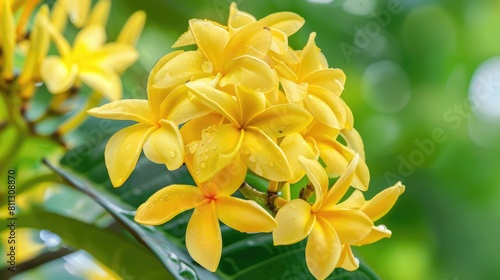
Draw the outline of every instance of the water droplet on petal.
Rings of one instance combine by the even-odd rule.
[[[200,164],[200,168],[202,168],[202,169],[206,168],[206,163],[205,162],[201,162]]]
[[[171,156],[169,157],[175,158],[177,156],[177,152],[175,151],[170,151],[169,155]]]
[[[250,162],[254,162],[255,164],[256,160],[256,157],[254,155],[250,155],[249,154],[248,159]]]
[[[383,224],[376,226],[381,230],[386,231],[387,229],[388,228],[384,225]]]
[[[244,155],[250,155],[251,153],[252,152],[248,149],[245,149],[243,152]]]
[[[354,259],[357,265],[359,266],[360,262],[358,258],[356,256]]]
[[[208,147],[207,149],[206,147],[204,150],[205,153],[208,153],[209,151]]]

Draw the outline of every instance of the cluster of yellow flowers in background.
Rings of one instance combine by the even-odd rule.
[[[392,234],[385,226],[374,226],[375,222],[389,210],[405,188],[399,182],[366,202],[361,191],[368,189],[369,173],[365,161],[361,137],[353,127],[353,114],[340,96],[344,88],[345,74],[339,69],[329,68],[327,61],[315,43],[315,33],[311,34],[303,50],[293,50],[288,44],[288,37],[302,27],[304,19],[291,12],[274,13],[259,20],[247,13],[238,10],[234,2],[231,6],[227,26],[208,20],[193,19],[189,21],[189,30],[180,36],[172,47],[196,45],[197,50],[175,51],[161,58],[151,71],[148,82],[148,100],[119,100],[88,111],[91,115],[102,118],[137,121],[134,125],[122,129],[109,140],[105,153],[106,165],[114,187],[121,186],[134,169],[141,152],[153,162],[163,164],[171,171],[185,164],[198,186],[170,185],[156,192],[137,210],[135,221],[147,225],[158,225],[168,221],[183,211],[195,209],[187,227],[186,246],[192,258],[210,271],[216,271],[221,256],[222,242],[219,221],[240,232],[272,232],[275,245],[293,244],[307,237],[306,258],[309,270],[318,279],[326,278],[337,266],[353,271],[358,265],[350,246],[368,244]],[[231,196],[243,185],[248,171],[269,181],[267,206]],[[305,176],[311,181],[298,199],[290,199],[290,186]],[[345,200],[341,200],[351,185],[357,190]],[[339,177],[334,185],[329,189],[329,178]],[[315,198],[313,205],[308,201],[313,193]],[[343,138],[345,145],[337,140]]]

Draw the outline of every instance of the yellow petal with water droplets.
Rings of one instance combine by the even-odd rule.
[[[108,22],[109,13],[111,5],[111,1],[109,0],[99,0],[94,6],[91,12],[87,22],[87,25],[92,25],[94,24],[102,26],[106,26],[107,20]]]
[[[56,94],[61,93],[69,89],[75,82],[77,78],[78,73],[78,69],[77,65],[73,64],[69,66],[65,64],[63,60],[59,57],[55,56],[50,56],[45,58],[41,66],[41,76],[47,87],[50,92]]]
[[[107,119],[120,120],[130,120],[147,124],[154,125],[153,118],[149,109],[147,100],[133,99],[126,100],[120,100],[111,102],[96,108],[91,109],[86,112],[95,117]]]
[[[241,199],[229,196],[221,196],[217,197],[216,204],[215,202],[218,217],[223,223],[232,228],[241,232],[257,233],[262,232],[270,232],[276,228],[277,224],[273,217],[254,201],[246,200]]]
[[[160,127],[153,132],[146,141],[144,145],[144,153],[147,158],[153,162],[160,164],[165,164],[168,170],[177,170],[184,162],[184,147],[181,135],[177,125],[171,121],[165,120],[160,120],[161,127]]]
[[[345,170],[328,192],[324,200],[323,204],[322,209],[334,207],[340,200],[345,194],[352,182],[355,172],[354,172],[359,161],[359,154],[356,154],[350,162]]]
[[[121,30],[116,41],[120,43],[124,43],[133,46],[135,46],[141,34],[145,24],[146,18],[146,13],[143,11],[136,11],[129,17],[124,25]]]
[[[342,246],[334,229],[324,220],[318,216],[316,222],[309,236],[306,247],[306,261],[309,271],[313,274],[316,279],[325,279],[331,274],[337,265],[340,259],[342,250]]]
[[[206,58],[213,64],[214,69],[216,69],[216,72],[220,72],[223,67],[223,58],[224,56],[223,51],[225,47],[229,41],[229,32],[223,27],[210,21],[206,20],[193,19],[189,21],[190,29],[192,33],[197,45]]]
[[[316,199],[311,209],[314,212],[318,211],[322,204],[323,199],[326,195],[328,190],[328,183],[329,183],[327,174],[323,167],[317,160],[313,159],[309,159],[302,156],[299,156],[298,160],[301,164],[304,169],[305,170],[309,180],[314,186],[314,191]]]
[[[259,20],[266,23],[270,28],[279,30],[283,32],[288,36],[292,35],[296,32],[302,27],[305,22],[304,18],[303,18],[297,14],[290,12],[278,12],[269,15]]]
[[[198,142],[201,140],[203,131],[208,128],[217,126],[220,122],[223,117],[218,114],[211,114],[209,115],[193,119],[184,124],[181,128],[180,131],[185,144],[187,146],[192,142]],[[187,148],[187,153],[195,152]]]
[[[193,177],[199,182],[203,182],[209,179],[223,169],[233,160],[240,148],[245,133],[239,129],[230,124],[229,124],[212,127],[202,130],[202,137],[195,154],[194,155],[192,164],[194,169]]]
[[[380,240],[383,238],[390,238],[392,234],[391,230],[387,229],[384,225],[374,226],[376,225],[372,226],[371,231],[365,238],[353,244],[354,245],[359,245],[357,246],[371,244]]]
[[[112,101],[121,99],[122,95],[122,85],[121,80],[117,73],[111,69],[103,67],[96,67],[98,66],[91,67],[87,64],[84,68],[80,68],[79,76],[82,81],[90,87],[96,91],[100,93],[105,97]]]
[[[287,245],[296,243],[307,237],[310,233],[316,221],[316,216],[311,213],[311,206],[305,201],[301,199],[296,199],[289,202],[279,209],[275,218],[277,222],[278,226],[273,232],[273,245]]]
[[[154,76],[154,87],[159,88],[167,88],[175,86],[178,86],[187,82],[191,79],[210,75],[210,73],[204,71],[202,67],[205,62],[205,59],[202,53],[198,51],[187,51],[170,58],[157,72]]]
[[[147,201],[140,205],[136,213],[134,220],[139,223],[145,225],[159,225],[169,221],[170,220],[180,213],[193,208],[203,201],[204,197],[200,190],[195,187],[187,185],[171,185],[161,189],[148,198]]]
[[[85,25],[90,10],[91,2],[90,0],[66,0],[67,2],[66,6],[68,13],[70,19],[76,27],[81,28]]]
[[[376,221],[385,215],[393,206],[397,200],[400,195],[405,191],[405,186],[400,183],[402,182],[398,182],[393,186],[384,190],[371,199],[367,201],[365,205],[360,209],[364,212],[374,221]]]
[[[341,258],[337,267],[340,267],[349,271],[353,271],[359,268],[359,260],[355,257],[349,244],[344,244],[343,247]]]
[[[291,133],[283,138],[279,146],[282,150],[286,156],[290,166],[291,173],[291,177],[289,182],[293,184],[300,180],[305,174],[304,168],[303,168],[298,159],[300,155],[301,156],[311,159],[318,159],[319,151],[315,144],[314,139],[308,139],[308,141],[299,133]]]
[[[180,35],[178,39],[176,41],[172,46],[172,48],[176,48],[186,46],[192,45],[196,44],[192,33],[190,29],[187,30],[187,31]]]
[[[220,260],[222,249],[222,240],[219,223],[215,210],[214,202],[202,205],[196,208],[188,224],[186,232],[186,246],[189,253],[193,259],[206,269],[213,272],[217,269]]]
[[[247,173],[247,169],[246,165],[242,162],[241,157],[237,154],[234,158],[225,168],[220,171],[207,181],[198,184],[200,189],[204,192],[206,196],[212,197],[217,196],[230,196],[236,192],[240,187],[244,181]],[[191,172],[189,164],[190,171]]]
[[[277,138],[296,132],[300,132],[309,125],[313,118],[303,107],[293,104],[282,104],[270,107],[256,115],[248,121],[247,126],[257,127],[272,138]]]
[[[225,47],[223,52],[224,58],[226,63],[236,58],[244,55],[248,55],[262,60],[267,54],[271,45],[272,38],[271,31],[266,27],[264,23],[254,22],[246,25],[233,34]]]
[[[105,153],[105,161],[111,181],[114,187],[119,187],[125,182],[135,168],[145,142],[148,137],[156,128],[146,124],[137,124],[127,127],[119,131],[111,137],[106,146]]]
[[[239,108],[238,104],[233,96],[223,91],[216,89],[209,85],[203,80],[198,80],[196,81],[187,83],[186,85],[190,92],[194,94],[202,103],[216,111],[228,119],[233,125],[237,126],[241,126],[241,117]]]
[[[273,181],[287,181],[290,179],[291,173],[289,165],[285,155],[283,152],[271,138],[258,128],[254,127],[247,127],[245,130],[245,135],[241,146],[240,153],[242,159],[251,170],[258,175]]]
[[[242,88],[246,91],[253,92],[261,92],[266,93],[274,90],[278,82],[276,73],[263,61],[253,57],[245,55],[232,60],[227,63],[224,68],[224,72],[226,75],[220,80],[219,84],[223,87],[230,85],[235,85]]]
[[[369,217],[359,210],[345,209],[337,209],[331,210],[320,211],[316,214],[326,220],[336,231],[340,241],[343,244],[351,244],[359,241],[367,236],[370,232],[373,224]]]

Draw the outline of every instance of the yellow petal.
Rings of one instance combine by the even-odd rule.
[[[346,77],[344,73],[341,69],[334,69],[328,68],[330,69],[322,69],[315,71],[311,73],[305,77],[303,77],[301,81],[313,85],[321,87],[327,89],[338,96],[340,96],[344,88]]]
[[[225,117],[233,124],[236,126],[240,125],[241,120],[238,104],[232,95],[220,90],[214,88],[209,85],[200,79],[196,81],[187,83],[186,85],[190,92],[200,99],[201,102],[210,108],[216,111]]]
[[[309,159],[302,156],[299,156],[298,160],[306,172],[309,180],[313,185],[314,187],[316,199],[311,209],[314,212],[318,211],[321,206],[323,198],[325,197],[328,190],[328,183],[329,183],[327,174],[323,167],[317,160],[313,159]]]
[[[244,181],[247,173],[247,168],[242,161],[240,156],[236,155],[234,159],[223,169],[208,180],[202,183],[198,183],[199,187],[203,191],[205,195],[209,197],[220,196],[229,196],[235,193],[240,187]],[[190,172],[192,170],[190,165],[188,165]]]
[[[87,22],[87,25],[92,25],[94,24],[102,26],[106,26],[107,21],[109,16],[109,13],[111,5],[111,1],[109,0],[99,0],[94,6],[90,14],[89,18]]]
[[[66,5],[68,13],[70,19],[76,27],[81,28],[86,23],[88,14],[90,10],[91,2],[90,0],[67,0],[67,5]]]
[[[224,168],[234,159],[240,148],[245,133],[241,130],[236,128],[233,125],[228,124],[207,128],[201,132],[203,136],[194,155],[192,165],[194,169],[192,173],[193,177],[199,182],[203,182],[209,179]]]
[[[227,73],[219,82],[220,86],[224,87],[228,85],[235,85],[242,88],[246,91],[253,92],[261,92],[266,93],[274,90],[277,84],[277,77],[275,72],[263,61],[253,57],[245,55],[232,60],[224,65],[224,73]]]
[[[140,205],[136,213],[134,220],[139,223],[145,225],[159,225],[167,222],[180,213],[193,208],[204,200],[204,196],[198,188],[187,185],[171,185],[161,189],[148,198],[147,201]]]
[[[223,117],[218,114],[211,114],[209,115],[193,119],[184,124],[180,129],[182,137],[187,148],[187,153],[193,153],[197,150],[189,148],[193,142],[198,142],[201,140],[203,131],[204,130],[210,127],[214,127],[218,125]]]
[[[383,225],[378,225],[380,226],[372,226],[371,231],[365,238],[353,244],[354,245],[359,245],[357,246],[371,244],[380,240],[383,238],[390,238],[392,234],[392,232]]]
[[[219,223],[215,210],[214,202],[202,205],[196,208],[188,224],[186,234],[186,246],[189,253],[193,259],[206,269],[213,272],[216,270],[220,260],[222,249],[222,240]]]
[[[202,68],[202,64],[205,63],[205,59],[202,53],[198,51],[186,51],[188,52],[183,52],[173,57],[168,56],[170,59],[159,69],[154,77],[154,87],[159,88],[167,88],[183,84],[195,77],[200,77],[209,75],[211,73],[204,72]]]
[[[385,215],[393,206],[397,200],[400,195],[405,191],[405,186],[400,183],[402,182],[397,182],[394,186],[388,188],[381,192],[371,199],[367,201],[361,209],[364,212],[374,221],[376,221]]]
[[[291,173],[291,177],[289,182],[293,184],[300,180],[305,174],[304,170],[298,159],[300,155],[301,156],[311,159],[318,159],[319,151],[315,144],[313,139],[309,139],[312,141],[306,141],[303,136],[299,133],[291,133],[283,138],[279,146],[282,150],[286,156],[290,166]]]
[[[118,187],[122,185],[134,169],[141,153],[144,143],[149,136],[156,128],[146,124],[136,124],[129,127],[127,127],[119,131],[111,137],[106,146],[105,153],[105,161],[111,181],[114,187]]]
[[[288,162],[284,153],[270,137],[256,127],[247,127],[245,130],[245,135],[241,146],[240,153],[242,159],[249,168],[258,175],[273,181],[288,181],[291,175]]]
[[[324,88],[312,85],[309,85],[309,93],[308,97],[315,97],[328,107],[324,110],[330,111],[326,114],[331,114],[332,121],[322,119],[320,122],[324,123],[324,124],[337,129],[342,129],[350,126],[350,124],[347,124],[348,119],[346,109],[347,108],[344,104],[343,100],[332,92]],[[310,105],[306,102],[306,106],[310,106],[307,110],[314,110],[314,105]],[[319,107],[317,110],[320,111]]]
[[[116,41],[120,43],[124,43],[132,46],[136,45],[137,42],[142,32],[146,19],[146,13],[143,11],[136,11],[129,17],[124,25],[121,30]]]
[[[167,96],[163,101],[160,107],[160,118],[167,119],[175,123],[180,124],[184,123],[192,119],[200,117],[208,114],[213,111],[210,107],[205,106],[199,99],[195,97],[189,98],[188,89],[186,86],[179,86],[169,94]]]
[[[296,14],[291,12],[277,12],[279,13],[274,13],[267,16],[259,20],[266,23],[270,28],[279,30],[283,32],[288,36],[292,35],[302,27],[305,22],[303,18]]]
[[[340,131],[340,133],[346,142],[347,143],[347,147],[351,149],[360,154],[361,158],[365,160],[366,161],[363,141],[359,133],[356,129],[352,128],[353,129],[344,129]]]
[[[84,28],[76,35],[73,45],[74,53],[81,54],[85,54],[91,51],[96,51],[101,48],[106,40],[106,33],[103,26],[96,25],[92,25]]]
[[[16,41],[14,16],[13,16],[10,3],[11,1],[5,0],[1,3],[0,12],[1,17],[0,24],[0,38],[2,54],[2,66],[3,70],[2,75],[3,79],[9,81],[14,78],[14,53]]]
[[[357,209],[361,209],[361,207],[365,204],[365,200],[362,192],[356,189],[347,199],[338,204],[337,205],[336,207],[340,208]]]
[[[301,53],[300,59],[300,63],[297,75],[300,81],[307,76],[312,73],[323,68],[322,57],[320,50],[316,45],[314,40],[316,35],[314,32],[310,34],[308,42],[304,48]]]
[[[313,115],[315,120],[331,127],[338,129],[342,128],[342,127],[337,117],[334,112],[324,101],[317,97],[311,94],[309,94],[304,101],[304,105],[307,110]]]
[[[299,132],[306,128],[312,120],[312,116],[301,106],[293,104],[282,104],[270,107],[258,114],[248,121],[247,126],[257,127],[264,132],[271,138],[278,138],[292,133]]]
[[[49,91],[56,94],[61,93],[69,89],[75,82],[77,78],[77,73],[78,69],[77,65],[73,64],[69,66],[65,64],[63,60],[59,57],[55,56],[50,56],[45,58],[41,66],[41,76],[47,87]]]
[[[111,102],[96,108],[91,109],[86,112],[95,117],[108,119],[119,120],[130,120],[149,124],[153,125],[155,124],[152,120],[153,118],[149,109],[147,100],[131,99],[127,100],[120,100]]]
[[[316,222],[310,234],[306,247],[306,261],[309,271],[318,279],[324,279],[330,275],[337,265],[340,259],[342,250],[342,246],[334,229],[324,220],[318,216]]]
[[[270,232],[276,228],[277,224],[273,217],[254,201],[240,199],[228,196],[221,196],[216,198],[216,202],[215,203],[218,217],[223,223],[232,228],[241,232],[248,232],[252,233],[265,232]]]
[[[271,31],[261,22],[254,22],[248,24],[241,28],[234,34],[232,35],[223,52],[225,62],[228,62],[240,56],[247,55],[260,59],[266,57],[270,47],[272,39]]]
[[[252,15],[248,13],[241,11],[238,10],[236,2],[232,2],[230,6],[229,12],[228,25],[229,30],[232,32],[248,24],[256,21],[256,18]]]
[[[343,247],[341,258],[337,267],[340,267],[349,271],[353,271],[357,269],[359,266],[359,260],[355,257],[349,244],[344,244]]]
[[[197,45],[206,58],[212,63],[214,68],[218,72],[222,71],[223,61],[223,51],[225,47],[229,41],[229,34],[227,30],[221,26],[210,21],[206,20],[193,19],[189,21],[190,29],[192,33]]]
[[[59,30],[54,27],[50,22],[42,20],[43,23],[44,21],[44,28],[47,28],[48,32],[49,32],[52,39],[56,46],[59,53],[63,58],[67,58],[71,52],[71,47],[69,43]]]
[[[116,72],[111,69],[103,67],[96,67],[98,66],[90,67],[87,65],[84,69],[80,68],[79,76],[82,81],[90,87],[96,91],[100,93],[105,97],[112,101],[121,99],[122,95],[122,84],[120,78]]]
[[[309,235],[316,221],[316,216],[311,213],[311,206],[305,201],[301,199],[296,199],[289,202],[279,209],[275,218],[278,225],[273,232],[273,245],[286,245],[293,244],[302,240]]]
[[[154,82],[157,72],[169,61],[184,51],[174,51],[164,56],[157,61],[153,67],[148,77],[147,86],[147,92],[149,104],[152,112],[158,117],[160,117],[159,110],[161,104],[165,98],[171,91],[171,89],[167,89],[157,88],[154,86]]]
[[[272,40],[271,44],[270,49],[280,55],[286,55],[289,50],[288,41],[288,39],[285,33],[279,30],[273,29],[271,29]]]
[[[196,44],[192,33],[190,29],[187,30],[187,31],[182,34],[181,35],[172,46],[172,48],[176,48]]]
[[[144,145],[144,155],[150,160],[156,163],[165,164],[168,170],[174,170],[179,168],[184,162],[184,147],[181,135],[176,124],[167,120],[160,120],[161,127],[154,131],[147,140]]]
[[[336,209],[334,210],[326,210],[318,212],[317,215],[320,216],[328,222],[336,231],[340,241],[343,244],[351,244],[359,241],[367,236],[370,232],[373,224],[369,217],[359,210],[343,209]]]
[[[328,192],[326,197],[323,203],[324,206],[328,207],[332,207],[336,205],[345,194],[352,182],[354,176],[354,172],[359,161],[359,154],[356,154],[351,161],[345,170]]]
[[[67,6],[67,0],[57,0],[52,7],[51,13],[51,17],[50,19],[51,23],[57,31],[62,32],[65,30],[68,18],[67,17],[66,4]]]
[[[299,103],[303,102],[308,92],[308,84],[306,83],[300,83],[298,84],[291,80],[290,80],[283,78],[280,81],[286,95],[286,97],[289,103]]]
[[[105,45],[93,54],[91,56],[89,63],[102,65],[102,66],[110,68],[118,72],[123,72],[135,62],[138,58],[139,54],[132,46],[121,43],[110,43]]]
[[[259,92],[247,92],[242,89],[236,91],[237,100],[239,104],[239,108],[241,111],[241,116],[242,118],[240,122],[245,123],[251,118],[259,113],[265,109],[267,101],[265,95]]]

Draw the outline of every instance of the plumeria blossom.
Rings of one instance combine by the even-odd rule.
[[[135,62],[138,56],[137,51],[130,45],[122,43],[105,43],[106,39],[106,35],[103,26],[95,24],[87,26],[78,33],[71,48],[67,41],[48,21],[46,25],[58,49],[60,56],[50,56],[45,59],[41,66],[41,70],[42,78],[46,84],[50,92],[57,94],[67,91],[80,80],[112,101],[120,99],[122,95],[122,87],[118,72],[122,71]]]
[[[219,221],[236,230],[243,232],[271,232],[277,225],[275,219],[255,202],[236,198],[231,196],[240,186],[246,174],[246,169],[238,156],[230,164],[210,179],[200,184],[196,187],[187,185],[170,185],[153,194],[147,201],[138,208],[135,219],[139,223],[146,225],[159,225],[167,222],[182,212],[194,208],[194,212],[189,221],[186,232],[186,245],[189,253],[195,261],[210,271],[215,271],[220,261],[222,250],[222,240]]]
[[[316,199],[313,205],[302,199],[296,199],[289,202],[279,210],[276,216],[278,226],[273,232],[274,245],[293,244],[309,236],[306,248],[306,260],[308,268],[317,279],[324,279],[337,267],[342,253],[342,244],[350,244],[360,241],[370,233],[373,223],[365,213],[359,209],[345,208],[337,204],[344,195],[351,184],[355,168],[358,163],[359,155],[356,155],[350,163],[347,169],[332,187],[328,191],[328,178],[322,166],[317,161],[301,158],[303,164],[309,178],[314,187]]]

